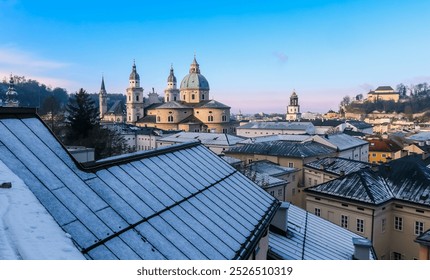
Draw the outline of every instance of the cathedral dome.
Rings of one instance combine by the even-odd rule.
[[[190,68],[189,74],[184,77],[181,83],[180,88],[181,90],[186,89],[196,89],[209,90],[209,84],[207,80],[204,76],[200,74],[199,64],[197,62],[195,57]]]
[[[175,85],[177,81],[175,76],[174,73],[173,67],[171,65],[170,74],[167,80],[168,83],[175,83]]]

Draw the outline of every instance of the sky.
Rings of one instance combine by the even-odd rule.
[[[203,1],[125,1],[120,3],[105,1],[60,1],[0,0],[0,78],[7,77],[11,74],[37,80],[52,87],[63,87],[71,94],[82,88],[91,93],[99,92],[102,75],[108,92],[125,94],[132,65],[135,61],[145,95],[154,88],[160,95],[164,94],[171,64],[179,83],[187,73],[195,54],[202,73],[210,83],[210,98],[231,106],[231,113],[285,113],[292,92],[297,91],[302,112],[310,111],[324,113],[331,109],[337,110],[343,96],[365,95],[369,90],[385,85],[394,87],[401,82],[407,85],[430,82],[430,15],[430,1],[369,0],[355,1],[306,0],[288,1],[231,0]]]

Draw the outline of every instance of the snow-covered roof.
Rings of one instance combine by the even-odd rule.
[[[370,163],[343,158],[333,157],[327,157],[322,159],[321,159],[305,164],[305,167],[311,168],[315,169],[334,174],[339,176],[342,174],[348,174],[357,171],[361,169],[370,167],[371,165]]]
[[[192,132],[179,132],[179,133],[167,136],[159,140],[163,142],[182,143],[193,141],[200,141],[202,144],[210,146],[212,145],[221,146],[232,146],[244,140],[244,138],[228,134],[220,133],[214,133]]]
[[[310,122],[251,122],[236,128],[237,129],[267,129],[274,130],[272,129],[281,130],[302,130],[306,131],[309,127],[314,127],[312,123]]]
[[[354,233],[291,204],[288,209],[288,231],[286,235],[271,231],[269,238],[269,254],[273,254],[285,260],[351,260],[354,253],[354,247],[352,238],[363,238]],[[370,252],[370,259],[376,259],[372,249]]]
[[[282,157],[286,157],[303,158],[315,156],[329,156],[333,154],[335,150],[322,144],[314,142],[309,142],[301,143],[282,141],[274,141],[270,142],[265,142],[252,144],[248,144],[241,146],[234,147],[225,152],[227,154],[257,154],[272,155]]]
[[[404,201],[417,204],[423,206],[430,206],[430,171],[419,157],[411,156],[407,156],[379,166],[377,170],[372,170],[372,168],[368,168],[353,172],[343,177],[306,189],[307,192],[327,195],[350,200],[376,205],[392,200]]]
[[[278,141],[278,140],[294,142],[301,142],[306,140],[312,137],[312,136],[305,134],[299,134],[301,135],[295,134],[279,134],[275,135],[271,135],[248,138],[240,142],[240,144],[250,144],[263,142]]]
[[[267,228],[278,206],[278,201],[202,145],[195,143],[176,145],[162,149],[104,161],[90,168],[83,168],[74,160],[35,114],[18,111],[3,114],[0,107],[0,160],[25,183],[62,229],[70,235],[75,245],[87,259],[237,259],[248,258]]]
[[[352,136],[342,133],[335,133],[337,134],[332,134],[321,136],[317,135],[312,138],[312,140],[316,141],[323,144],[327,144],[330,146],[336,147],[339,151],[344,151],[353,148],[361,146],[368,145],[368,142]]]
[[[272,176],[280,176],[285,174],[292,173],[298,171],[298,169],[294,168],[281,166],[267,160],[264,160],[260,161],[256,161],[252,162],[249,166],[250,169],[260,173],[266,174]]]
[[[73,260],[85,259],[83,255],[74,245],[70,238],[60,227],[22,180],[14,173],[0,160],[0,186],[4,183],[11,183],[11,188],[0,188],[0,259],[6,259],[11,260],[15,259],[52,260]]]

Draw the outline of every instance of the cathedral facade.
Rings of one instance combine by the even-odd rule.
[[[199,65],[195,57],[190,66],[189,73],[183,78],[178,89],[176,77],[172,66],[167,81],[167,85],[164,91],[164,99],[160,100],[157,93],[153,91],[148,94],[148,98],[144,98],[143,89],[140,84],[140,78],[134,62],[131,73],[129,77],[129,86],[126,91],[126,109],[125,120],[127,123],[142,127],[153,127],[168,130],[180,130],[194,132],[206,132],[227,133],[234,134],[239,122],[230,119],[230,107],[210,98],[210,88],[207,79],[201,74]],[[109,119],[108,112],[103,98],[106,98],[104,86],[104,82],[102,79],[102,88],[99,95],[100,99],[100,113],[103,119]]]

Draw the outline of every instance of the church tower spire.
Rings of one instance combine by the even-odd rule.
[[[102,79],[101,86],[99,94],[99,108],[100,118],[102,119],[105,114],[107,111],[107,92],[105,88],[104,77],[102,74]]]
[[[127,98],[126,102],[127,112],[127,123],[134,123],[143,117],[144,112],[144,108],[143,89],[140,85],[140,77],[137,71],[135,61],[133,63],[132,70],[129,77],[129,86],[127,89],[126,98]]]
[[[298,97],[295,91],[294,90],[290,97],[290,103],[287,107],[287,111],[286,118],[287,121],[294,121],[299,120],[301,119],[300,106],[298,101]]]
[[[174,73],[173,65],[171,65],[170,72],[170,74],[167,79],[167,86],[164,92],[165,92],[164,101],[167,102],[174,101],[178,101],[179,99],[179,91],[177,88],[177,81],[175,76]]]

